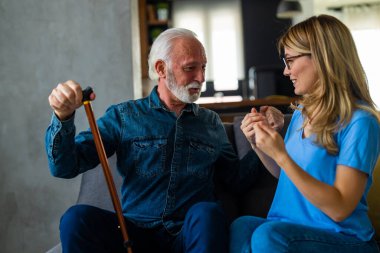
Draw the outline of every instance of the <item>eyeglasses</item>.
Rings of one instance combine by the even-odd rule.
[[[287,57],[288,58],[284,57],[282,58],[283,62],[284,62],[285,66],[288,70],[291,70],[291,68],[295,59],[305,56],[309,56],[312,54],[308,53],[304,53],[306,54],[300,54],[295,56]]]

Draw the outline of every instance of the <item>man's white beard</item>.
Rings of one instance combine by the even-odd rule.
[[[192,103],[196,101],[200,96],[201,91],[200,93],[195,93],[191,95],[189,91],[190,88],[196,88],[201,89],[202,85],[197,82],[192,82],[183,86],[178,85],[175,79],[174,75],[171,70],[168,70],[167,76],[167,80],[166,84],[168,89],[172,92],[174,96],[184,103]]]

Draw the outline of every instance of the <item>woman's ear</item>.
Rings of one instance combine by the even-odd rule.
[[[160,79],[161,78],[166,78],[166,63],[164,61],[160,60],[156,61],[155,65],[155,69]]]

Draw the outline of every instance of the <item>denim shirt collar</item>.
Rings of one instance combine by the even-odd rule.
[[[161,101],[158,95],[157,89],[158,87],[158,85],[156,85],[151,92],[149,96],[149,107],[153,109],[159,109],[159,108],[167,110],[164,104]],[[193,112],[195,116],[198,116],[199,106],[198,104],[193,103],[189,103],[184,107],[183,111],[189,112]]]

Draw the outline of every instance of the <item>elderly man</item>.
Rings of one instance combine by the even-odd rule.
[[[252,150],[240,162],[229,142],[221,121],[217,114],[194,103],[200,96],[202,84],[205,80],[205,70],[207,61],[204,49],[194,33],[185,29],[173,28],[165,31],[153,42],[149,58],[149,76],[158,83],[148,97],[111,106],[98,121],[99,128],[107,155],[117,154],[117,169],[123,178],[122,195],[122,207],[134,253],[145,252],[209,252],[222,253],[228,250],[228,225],[222,208],[217,204],[213,191],[213,179],[214,171],[218,173],[231,188],[242,191],[254,183],[257,169],[261,164],[256,154]],[[49,96],[49,102],[54,111],[52,122],[46,132],[46,146],[51,173],[56,177],[71,178],[96,166],[99,162],[91,132],[85,131],[75,136],[74,111],[82,105],[82,87],[73,80],[58,85]],[[91,206],[77,205],[70,208],[62,217],[60,227],[63,252],[124,252],[123,243],[115,213]],[[270,108],[269,115],[281,122],[282,114]]]

